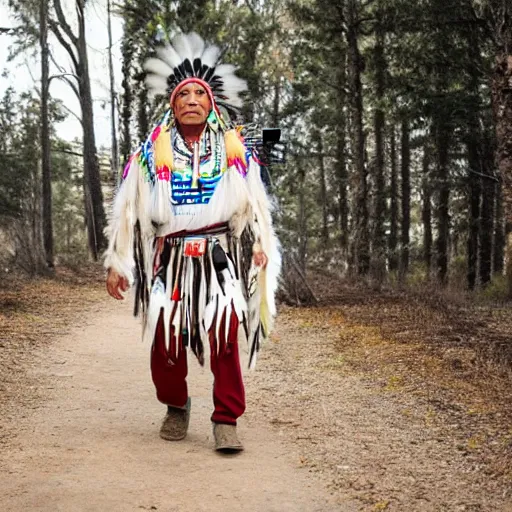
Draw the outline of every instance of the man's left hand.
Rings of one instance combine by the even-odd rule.
[[[255,265],[259,267],[265,268],[267,266],[268,260],[267,256],[266,256],[265,252],[261,251],[253,251],[253,260]]]

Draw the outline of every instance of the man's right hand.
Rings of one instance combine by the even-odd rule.
[[[107,275],[106,284],[107,290],[110,296],[118,300],[123,300],[124,298],[121,292],[125,292],[128,290],[129,286],[128,280],[113,269],[109,269]]]

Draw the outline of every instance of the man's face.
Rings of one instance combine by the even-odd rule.
[[[174,115],[180,125],[200,125],[205,123],[212,107],[207,91],[199,84],[194,83],[189,83],[181,88],[176,95],[174,102]]]

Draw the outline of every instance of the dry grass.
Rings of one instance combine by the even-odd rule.
[[[7,416],[15,414],[17,409],[38,400],[37,382],[31,382],[26,373],[27,368],[38,364],[34,359],[32,349],[49,343],[69,325],[80,322],[88,307],[105,299],[102,270],[97,266],[89,266],[76,273],[64,268],[58,268],[53,278],[31,278],[24,276],[9,275],[4,277],[0,291],[0,365],[2,369],[0,376],[0,415]],[[4,443],[7,437],[5,433],[1,438]]]
[[[460,450],[479,461],[486,463],[490,474],[512,480],[512,384],[512,340],[511,305],[474,305],[465,296],[448,297],[438,290],[427,289],[404,292],[391,291],[377,292],[362,287],[334,286],[332,277],[316,275],[313,280],[316,293],[324,298],[325,305],[312,309],[310,316],[317,326],[328,326],[339,329],[337,347],[339,354],[337,364],[378,381],[383,392],[413,394],[426,403],[430,412],[428,420],[447,426],[447,434],[458,438]]]

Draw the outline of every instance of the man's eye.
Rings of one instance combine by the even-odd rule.
[[[201,95],[203,95],[207,93],[203,90],[198,90],[197,89],[196,94]]]

